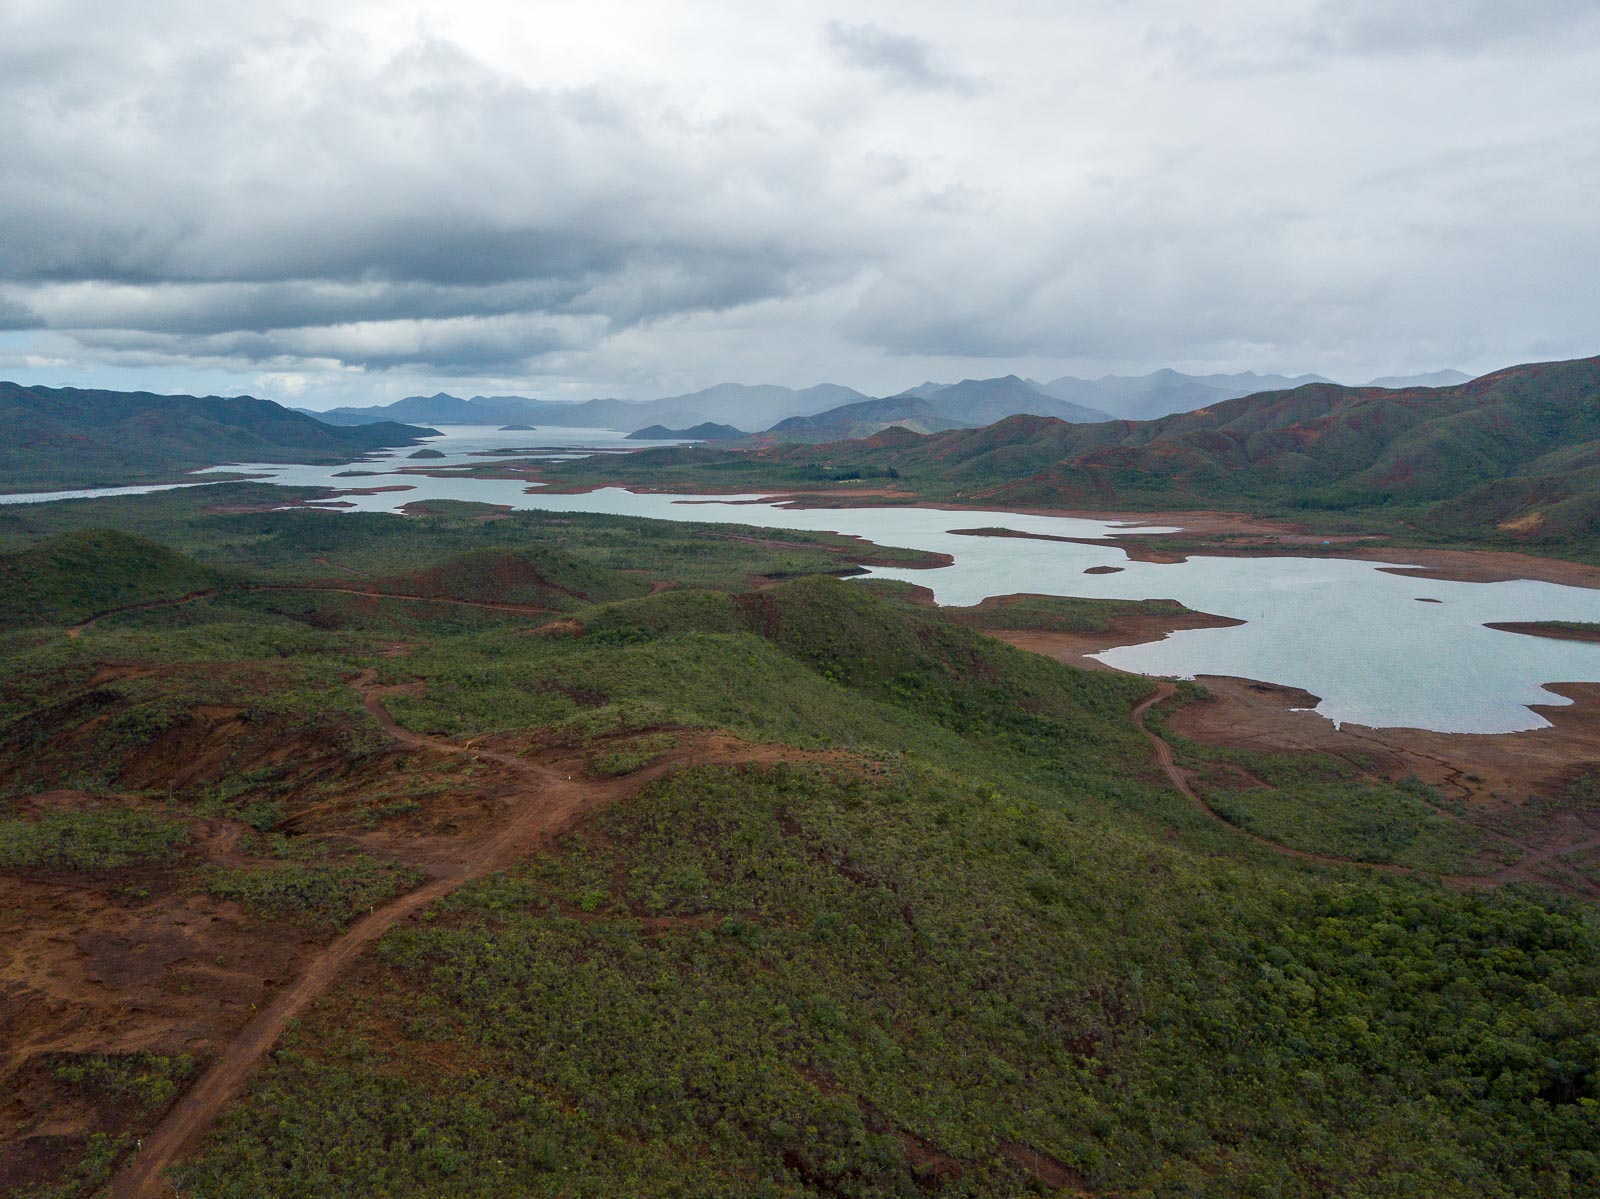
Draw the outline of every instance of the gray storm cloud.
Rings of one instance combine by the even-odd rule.
[[[3,85],[11,111],[28,113],[0,187],[0,256],[9,290],[0,321],[73,330],[88,347],[155,350],[253,361],[302,353],[375,367],[404,362],[450,367],[535,358],[568,342],[539,331],[552,318],[581,318],[599,330],[689,311],[723,309],[830,278],[865,253],[848,228],[794,223],[795,208],[829,208],[830,168],[813,146],[771,143],[760,128],[701,130],[640,98],[525,86],[446,45],[427,40],[369,67],[333,60],[313,41],[320,70],[309,92],[262,87],[254,61],[197,53],[193,63],[135,62],[113,80],[68,56],[48,79],[17,72]]]
[[[937,55],[929,44],[917,38],[892,32],[872,24],[849,24],[835,20],[826,26],[826,44],[846,64],[876,73],[893,85],[931,91],[946,91],[962,94],[972,93],[979,88],[975,80],[940,65]]]
[[[1598,234],[1590,200],[1600,183],[1600,24],[1590,3],[1230,3],[1197,28],[1189,6],[1003,4],[988,14],[892,3],[754,10],[713,0],[668,5],[625,21],[608,9],[532,19],[514,5],[341,6],[155,1],[124,12],[74,2],[17,6],[0,15],[0,100],[8,114],[0,176],[0,376],[48,360],[46,383],[91,376],[161,387],[191,366],[248,387],[270,377],[302,390],[403,392],[422,380],[464,380],[564,394],[682,388],[733,378],[806,384],[826,377],[880,392],[932,375],[1177,366],[1364,373],[1594,352]]]

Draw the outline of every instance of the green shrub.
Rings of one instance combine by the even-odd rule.
[[[142,1108],[162,1108],[178,1096],[181,1084],[194,1073],[196,1061],[187,1054],[166,1056],[145,1052],[120,1054],[96,1054],[56,1059],[50,1071],[60,1081],[95,1092],[111,1099],[130,1101]]]
[[[262,868],[212,868],[206,873],[205,890],[220,899],[237,901],[258,917],[289,917],[312,925],[343,926],[369,909],[409,889],[423,878],[423,872],[357,852],[328,861],[286,861]]]
[[[47,812],[35,819],[0,820],[0,866],[56,868],[83,871],[112,870],[138,862],[163,858],[190,840],[188,823],[162,815],[120,808],[101,807],[75,810]]]

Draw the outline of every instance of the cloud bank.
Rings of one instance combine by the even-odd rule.
[[[36,0],[0,12],[0,102],[9,116],[0,176],[0,375],[38,382],[258,392],[320,405],[385,399],[431,387],[569,396],[666,394],[729,379],[807,384],[825,378],[887,392],[928,377],[1155,368],[1315,370],[1342,377],[1596,353],[1600,244],[1591,198],[1600,191],[1600,22],[1591,3],[1221,3],[1198,28],[1187,5],[1004,3],[987,11],[876,2],[831,12],[812,4],[591,4],[580,15],[508,4],[312,5],[155,0],[134,8]]]

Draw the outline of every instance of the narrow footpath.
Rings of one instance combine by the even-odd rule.
[[[1131,711],[1132,724],[1150,741],[1156,762],[1174,788],[1210,819],[1282,856],[1340,866],[1357,867],[1410,877],[1431,878],[1458,889],[1486,888],[1516,881],[1552,883],[1556,880],[1538,878],[1533,867],[1546,866],[1557,868],[1562,878],[1556,885],[1593,899],[1600,890],[1558,860],[1561,856],[1600,846],[1600,839],[1578,846],[1566,845],[1537,850],[1484,830],[1478,831],[1527,852],[1515,862],[1496,871],[1472,875],[1448,875],[1392,864],[1367,862],[1293,848],[1243,827],[1222,816],[1194,789],[1185,771],[1178,765],[1170,745],[1145,723],[1146,712],[1176,695],[1175,683],[1161,679],[1153,692],[1141,700]]]

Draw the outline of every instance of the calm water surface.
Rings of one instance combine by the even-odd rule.
[[[1181,564],[1133,563],[1117,547],[954,534],[951,530],[981,527],[1094,539],[1129,530],[1117,523],[992,511],[947,512],[922,508],[785,509],[754,496],[691,497],[635,494],[614,487],[583,495],[552,495],[515,480],[444,479],[392,473],[401,467],[482,462],[481,453],[539,448],[556,458],[587,450],[640,447],[612,431],[576,429],[502,432],[490,427],[456,427],[430,443],[448,456],[423,463],[408,460],[412,446],[345,467],[261,465],[218,467],[290,486],[363,487],[405,484],[408,490],[336,497],[340,511],[391,511],[421,499],[460,499],[549,511],[589,512],[851,534],[874,542],[951,554],[955,564],[934,570],[875,568],[871,575],[927,585],[941,604],[970,605],[997,594],[1038,593],[1121,599],[1171,598],[1197,610],[1244,620],[1240,627],[1178,631],[1161,641],[1109,650],[1098,658],[1117,668],[1154,675],[1232,675],[1293,685],[1320,697],[1316,711],[1337,722],[1475,733],[1511,732],[1548,726],[1528,705],[1566,703],[1543,685],[1552,682],[1600,682],[1600,645],[1558,641],[1486,629],[1487,622],[1558,619],[1600,622],[1600,591],[1525,580],[1486,584],[1417,579],[1386,572],[1381,563],[1342,559],[1193,557]],[[7,502],[74,497],[82,492],[0,499]],[[1097,565],[1122,567],[1116,574],[1085,574]],[[372,477],[334,477],[348,470],[378,472]],[[128,488],[97,493],[128,494],[153,488]]]

